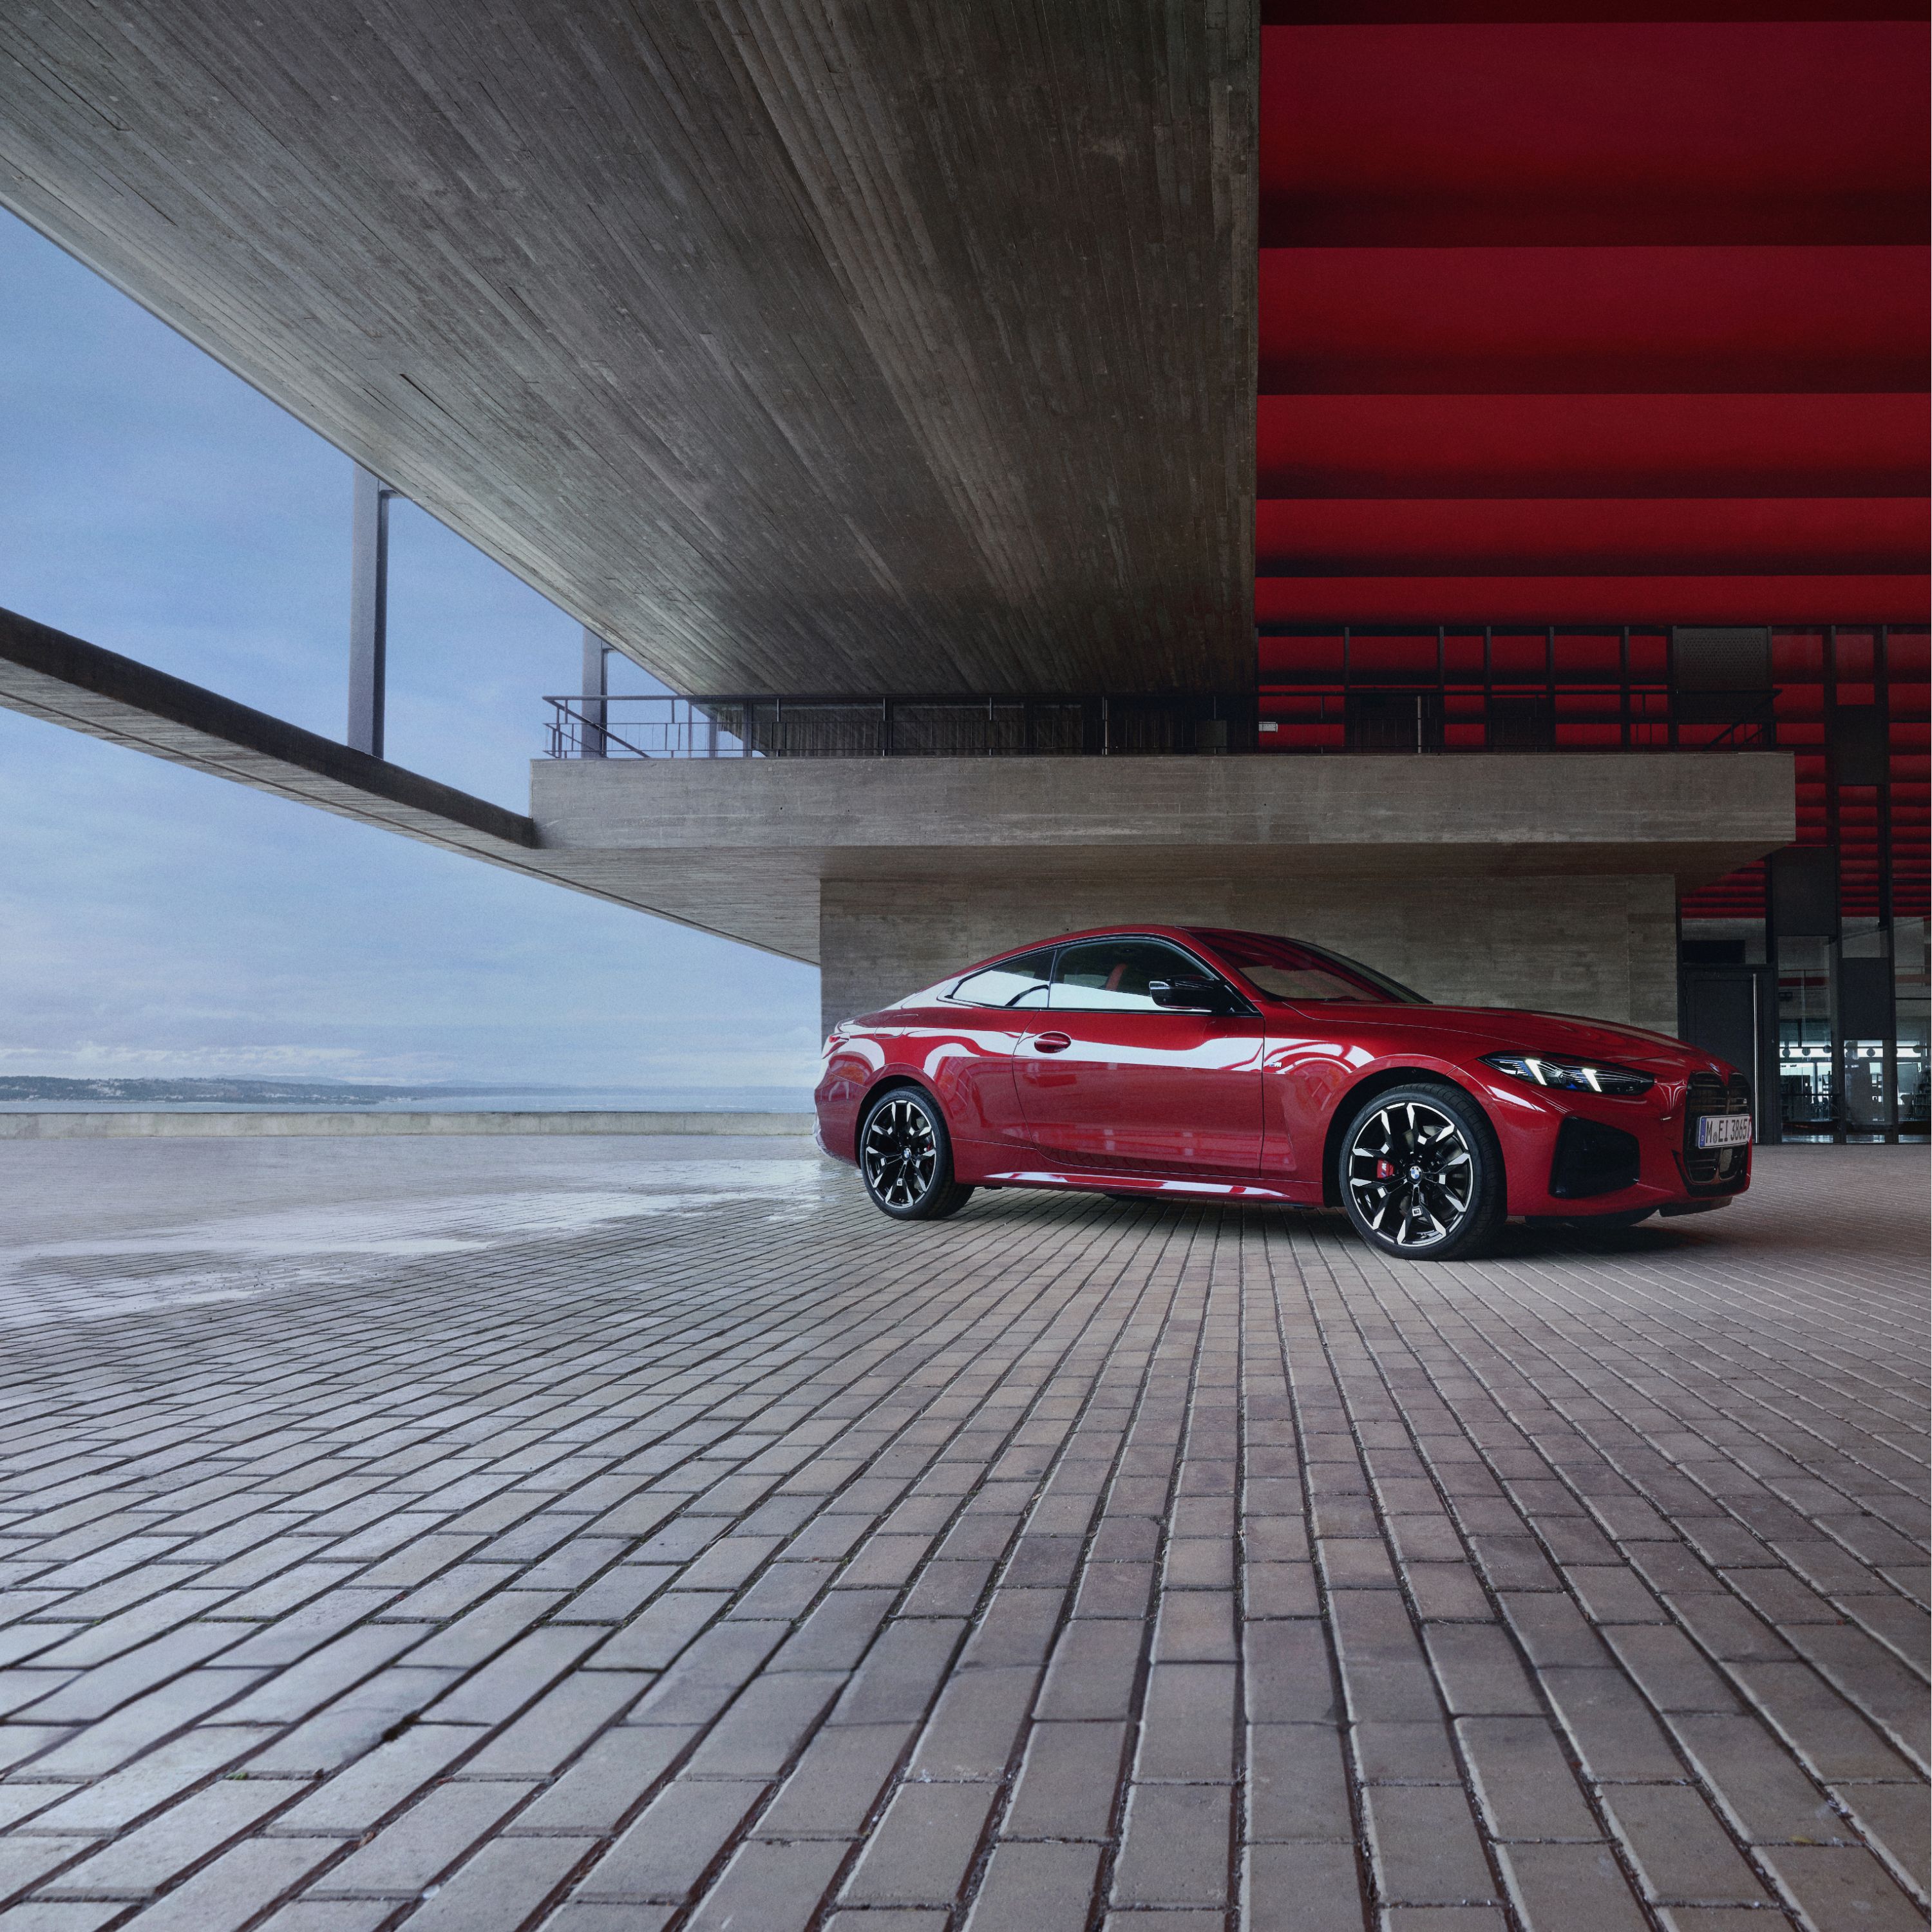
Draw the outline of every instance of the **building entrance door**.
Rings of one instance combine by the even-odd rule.
[[[1741,966],[1688,968],[1680,974],[1679,1034],[1688,1043],[1731,1064],[1745,1074],[1752,1086],[1755,1130],[1759,1138],[1777,1138],[1778,1095],[1762,1091],[1760,1034],[1762,968]]]

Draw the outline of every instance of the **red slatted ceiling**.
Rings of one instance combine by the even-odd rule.
[[[1257,614],[1264,622],[1911,622],[1925,612],[1927,274],[1925,23],[1917,10],[1869,5],[1674,8],[1396,4],[1274,7],[1263,35]]]
[[[1556,637],[1556,740],[1576,747],[1619,744],[1616,627],[1702,622],[1776,625],[1778,741],[1798,751],[1800,842],[1827,843],[1826,626],[1923,624],[1927,596],[1927,28],[1923,5],[1890,0],[1708,0],[1687,7],[1628,0],[1263,0],[1256,614],[1264,623],[1327,627],[1327,634],[1260,639],[1262,710],[1283,750],[1340,745],[1343,626],[1413,625],[1408,637],[1349,638],[1351,676],[1443,690],[1443,738],[1452,748],[1485,744],[1480,626],[1522,626],[1491,637],[1492,672],[1527,692],[1552,670],[1544,626],[1601,625],[1605,635]],[[1890,827],[1897,912],[1924,912],[1928,850],[1926,633],[1892,630]],[[1876,911],[1880,794],[1841,790],[1838,827],[1846,913]],[[1661,629],[1631,638],[1636,743],[1667,736]],[[1761,867],[1695,895],[1688,914],[1762,913]],[[1837,700],[1871,702],[1869,638],[1839,628]],[[1680,742],[1718,736],[1720,728],[1682,728]]]

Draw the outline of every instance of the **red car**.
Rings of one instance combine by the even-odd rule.
[[[1742,1075],[1681,1042],[1623,1025],[1509,1009],[1436,1006],[1370,968],[1300,941],[1243,932],[1151,926],[1072,934],[1000,955],[832,1032],[815,1096],[819,1145],[859,1168],[874,1204],[898,1220],[938,1219],[958,1211],[976,1186],[1094,1190],[1117,1196],[1342,1207],[1367,1242],[1410,1258],[1451,1258],[1478,1253],[1509,1215],[1618,1224],[1720,1207],[1750,1184],[1750,1094]]]

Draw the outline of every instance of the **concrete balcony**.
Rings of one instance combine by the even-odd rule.
[[[1138,920],[1283,930],[1358,956],[1443,1000],[1548,1006],[1674,1029],[1676,896],[1792,842],[1795,825],[1793,760],[1786,753],[1526,755],[554,760],[535,765],[531,796],[542,869],[569,882],[822,966],[828,1021],[878,1006],[1000,946],[1088,926]]]

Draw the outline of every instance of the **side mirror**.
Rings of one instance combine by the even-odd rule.
[[[1184,976],[1170,980],[1150,980],[1148,992],[1154,1004],[1162,1008],[1222,1012],[1230,1010],[1231,1002],[1226,988],[1216,981],[1200,976]]]

